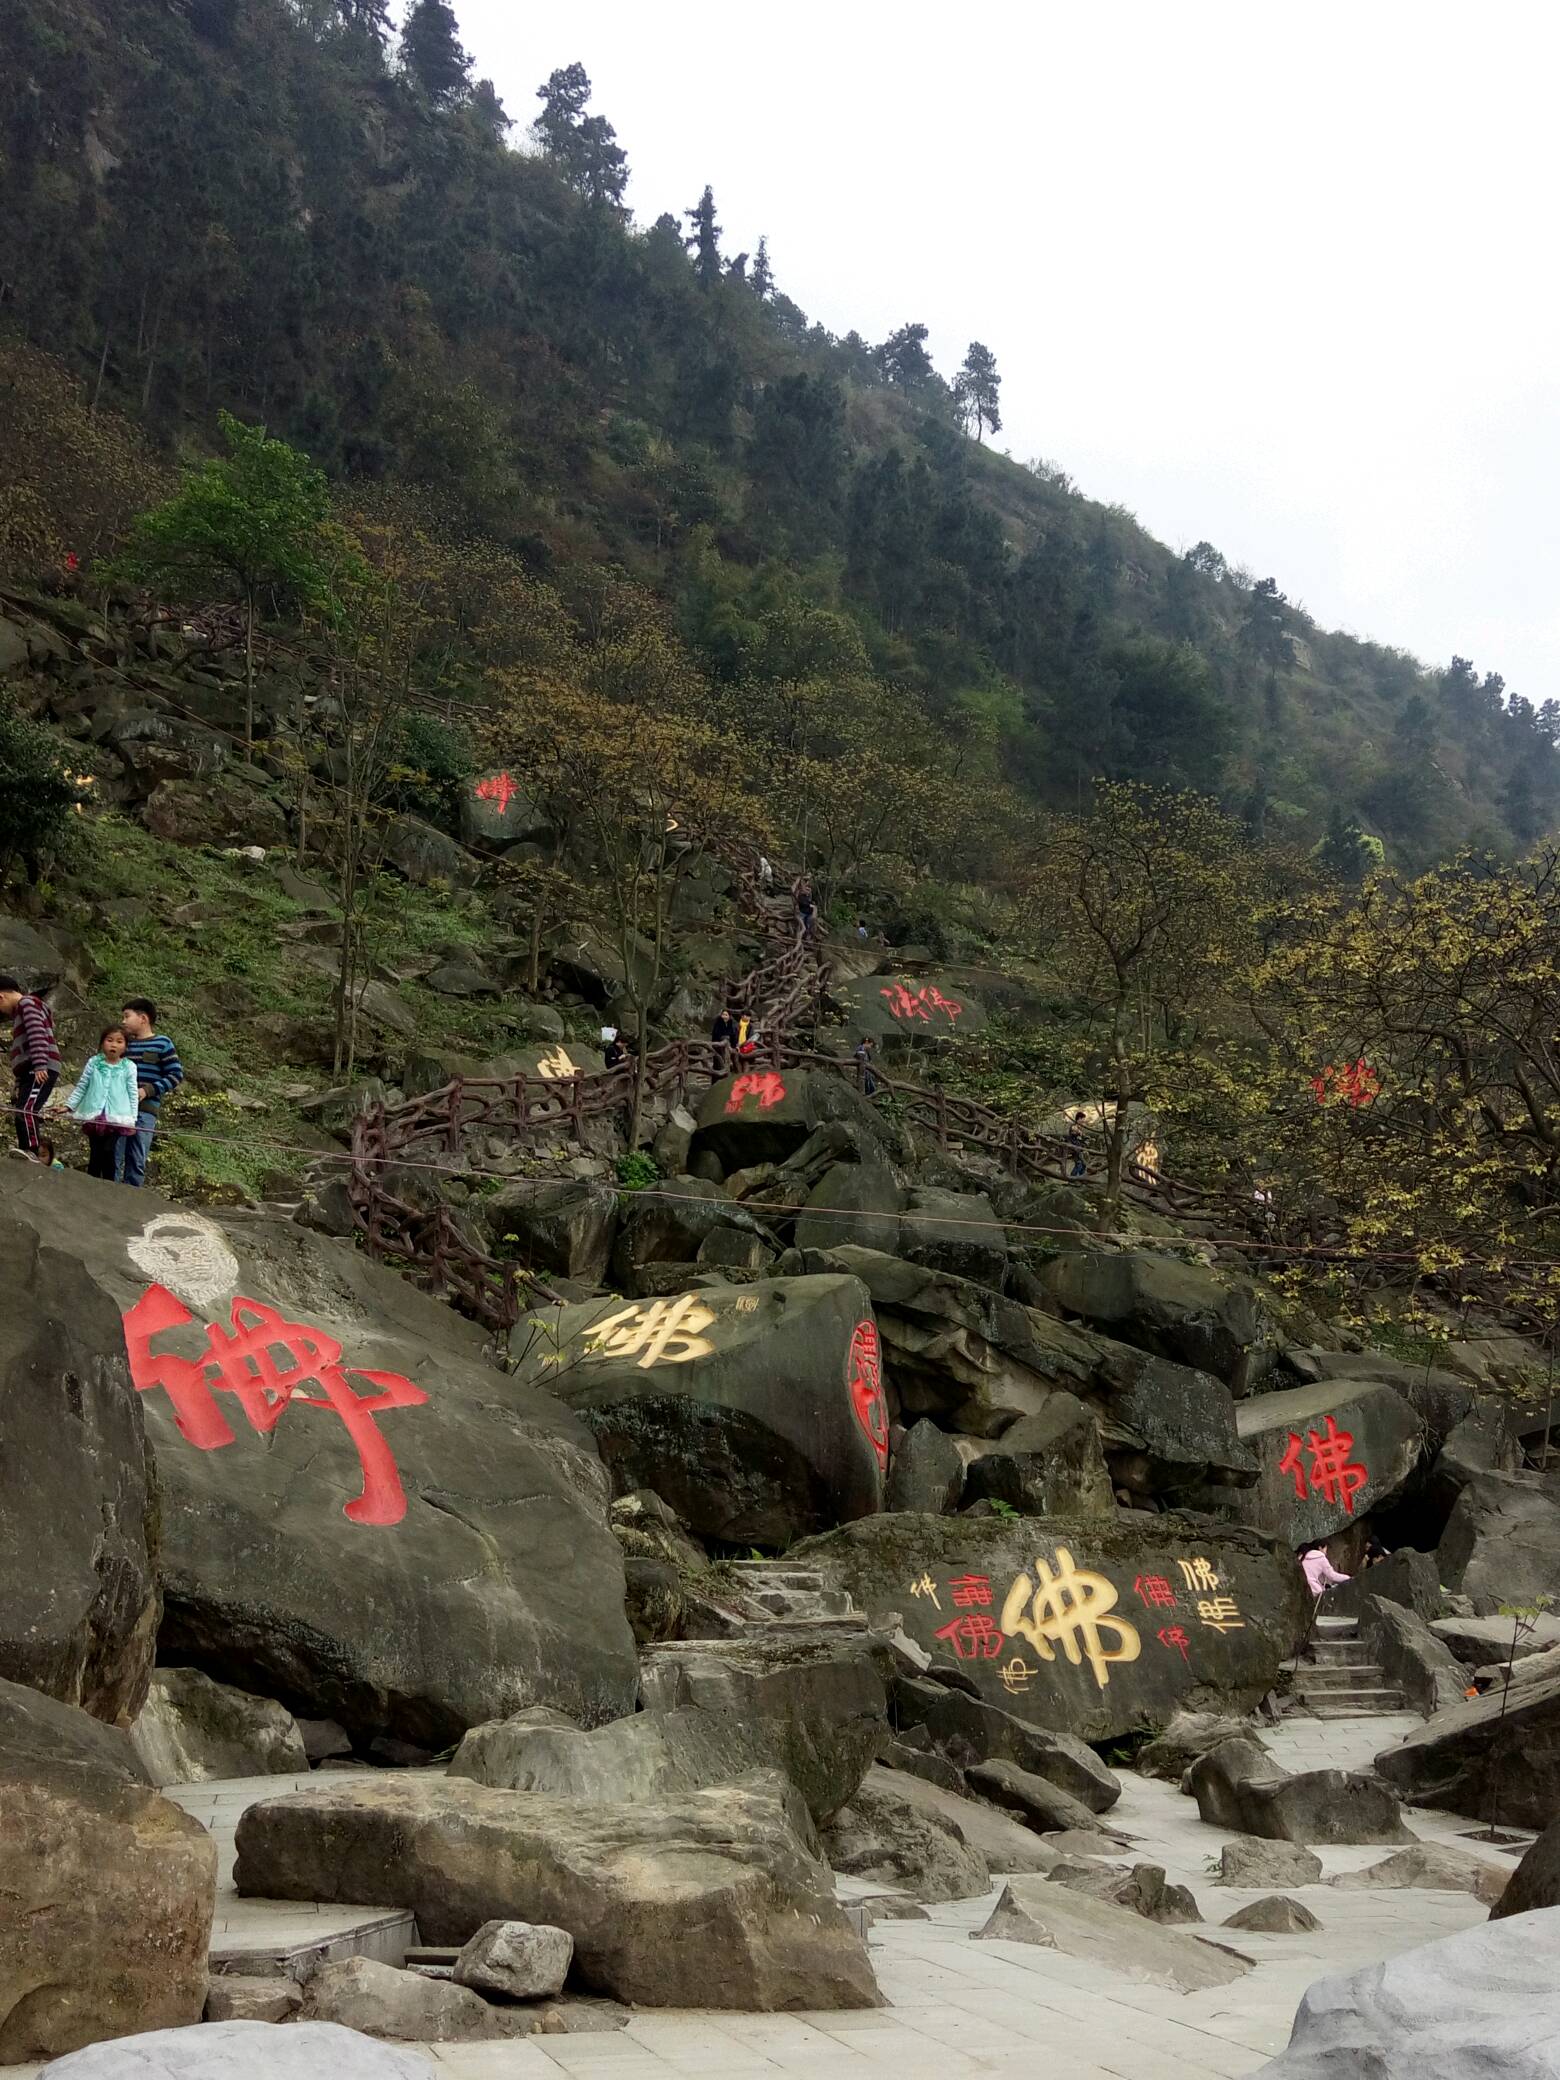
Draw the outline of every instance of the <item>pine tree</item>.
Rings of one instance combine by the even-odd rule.
[[[754,257],[749,280],[754,292],[761,300],[767,298],[773,290],[773,277],[767,247],[767,237],[761,235]]]
[[[702,286],[707,289],[720,279],[721,265],[718,242],[721,229],[716,219],[712,186],[706,185],[698,204],[683,212],[693,227],[692,235],[684,239],[684,246],[692,252],[694,273]]]
[[[414,0],[403,25],[400,49],[402,68],[428,102],[438,107],[465,98],[470,89],[469,75],[470,59],[458,40],[458,25],[450,0]]]
[[[977,341],[971,343],[964,362],[954,380],[952,388],[954,401],[967,425],[972,423],[978,439],[982,441],[984,430],[999,431],[1001,424],[998,408],[998,395],[1001,383],[994,356],[986,346]]]
[[[913,386],[927,381],[934,372],[932,361],[924,346],[929,330],[924,324],[911,323],[897,329],[875,351],[875,356],[884,375],[889,382],[901,385]]]

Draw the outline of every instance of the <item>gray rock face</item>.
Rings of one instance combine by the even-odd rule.
[[[1546,1613],[1515,1623],[1511,1618],[1489,1617],[1455,1617],[1433,1620],[1430,1629],[1462,1667],[1471,1669],[1522,1660],[1560,1647],[1560,1621]]]
[[[622,1554],[605,1525],[606,1483],[590,1433],[552,1398],[492,1368],[477,1329],[357,1252],[281,1219],[230,1216],[225,1225],[148,1193],[105,1193],[86,1177],[0,1169],[0,1217],[21,1223],[51,1264],[69,1259],[102,1298],[65,1286],[80,1333],[118,1362],[126,1340],[161,1491],[162,1654],[373,1737],[381,1732],[435,1750],[475,1723],[542,1701],[594,1724],[632,1708],[638,1667],[623,1607]],[[258,1346],[278,1369],[262,1392],[248,1372]]]
[[[1442,1586],[1469,1596],[1478,1615],[1495,1615],[1502,1605],[1531,1603],[1543,1596],[1560,1598],[1560,1507],[1537,1488],[1506,1474],[1480,1473],[1465,1485],[1446,1525],[1436,1554]]]
[[[1439,2080],[1555,2080],[1560,2073],[1560,2022],[1556,2013],[1556,1987],[1560,1982],[1560,1916],[1530,1914],[1510,1922],[1492,1922],[1399,1954],[1349,1975],[1322,1979],[1306,1990],[1285,2053],[1261,2069],[1257,2080]]]
[[[1560,1817],[1550,1822],[1526,1851],[1511,1876],[1500,1898],[1492,1907],[1491,1918],[1497,1919],[1560,1905]]]
[[[1483,1819],[1493,1817],[1501,1823],[1545,1828],[1560,1806],[1560,1677],[1510,1687],[1502,1719],[1502,1696],[1498,1690],[1437,1713],[1423,1728],[1376,1758],[1375,1770],[1408,1800]]]
[[[892,1778],[863,1785],[825,1828],[821,1844],[834,1871],[900,1888],[925,1904],[979,1895],[987,1889],[991,1878],[985,1857],[967,1839],[960,1823],[917,1804],[911,1794]]]
[[[964,1462],[951,1437],[928,1418],[924,1418],[912,1425],[891,1461],[885,1498],[886,1509],[948,1514],[958,1506],[962,1493],[965,1473]]]
[[[872,1162],[833,1164],[807,1195],[806,1210],[796,1218],[793,1244],[800,1250],[828,1250],[842,1246],[856,1246],[893,1255],[898,1251],[900,1231],[899,1210],[904,1194],[886,1163]]]
[[[554,1365],[545,1351],[521,1375],[545,1382],[590,1425],[619,1491],[652,1487],[697,1534],[740,1544],[782,1547],[805,1532],[867,1514],[879,1508],[888,1450],[888,1417],[876,1329],[866,1293],[852,1277],[775,1278],[752,1288],[705,1289],[654,1302],[603,1301],[553,1311],[544,1324],[565,1360]]]
[[[1008,1265],[1007,1237],[988,1198],[983,1194],[914,1187],[908,1194],[902,1218],[899,1249],[905,1260],[1000,1290]],[[865,1237],[851,1239],[867,1243]]]
[[[964,1773],[970,1789],[1005,1809],[1019,1813],[1027,1824],[1042,1833],[1076,1830],[1087,1834],[1099,1825],[1090,1809],[1047,1779],[1005,1760],[972,1763]]]
[[[598,1283],[605,1277],[617,1221],[616,1193],[590,1181],[539,1179],[514,1179],[480,1203],[480,1216],[495,1248],[530,1268],[589,1284]]]
[[[0,1677],[27,1684],[109,1721],[132,1717],[141,1706],[150,1677],[159,1610],[151,1549],[154,1529],[141,1411],[128,1373],[116,1307],[61,1233],[44,1238],[9,1203],[14,1195],[43,1200],[53,1187],[79,1188],[75,1179],[34,1172],[12,1162],[4,1167],[9,1190],[0,1203],[0,1318],[6,1325],[0,1357]]]
[[[1147,1494],[1175,1497],[1210,1482],[1222,1486],[1243,1486],[1255,1479],[1256,1462],[1238,1434],[1235,1403],[1229,1389],[1209,1371],[1198,1370],[1100,1338],[1101,1356],[1091,1396],[1114,1479]]]
[[[461,1985],[438,1981],[360,1955],[322,1963],[306,1984],[298,2018],[304,2022],[334,2023],[372,2037],[413,2042],[471,2041],[497,2035],[494,2016],[484,1999]]]
[[[1046,1266],[1041,1278],[1061,1308],[1127,1343],[1221,1378],[1239,1396],[1257,1389],[1271,1372],[1283,1340],[1278,1324],[1255,1287],[1225,1280],[1201,1268],[1142,1249],[1111,1254],[1067,1254]]]
[[[1363,1597],[1378,1597],[1411,1610],[1418,1619],[1433,1626],[1439,1615],[1442,1599],[1437,1564],[1434,1555],[1404,1546],[1361,1572],[1347,1583],[1329,1590],[1323,1605],[1325,1613],[1357,1614]]]
[[[1371,1657],[1383,1668],[1388,1682],[1401,1690],[1410,1707],[1426,1716],[1461,1702],[1466,1686],[1466,1674],[1447,1646],[1412,1610],[1383,1598],[1363,1594],[1358,1600],[1360,1634],[1371,1650]]]
[[[0,1681],[0,2065],[58,2055],[143,2028],[176,2028],[200,2020],[206,1993],[206,1960],[215,1898],[216,1848],[202,1826],[146,1783],[125,1735],[32,1689]]]
[[[888,1731],[883,1683],[871,1654],[863,1645],[824,1638],[754,1636],[724,1640],[680,1642],[654,1649],[645,1656],[641,1679],[645,1707],[674,1716],[687,1712],[764,1729],[762,1738],[773,1745],[776,1760],[816,1816],[826,1817],[852,1796]]]
[[[1236,1417],[1242,1442],[1254,1453],[1259,1469],[1256,1485],[1230,1499],[1244,1519],[1282,1536],[1293,1546],[1333,1535],[1400,1490],[1420,1460],[1421,1427],[1410,1405],[1388,1385],[1373,1382],[1327,1382],[1259,1396],[1242,1404]]]
[[[356,1783],[347,1778],[250,1806],[238,1824],[238,1891],[268,1897],[410,1905],[427,1942],[463,1944],[490,1919],[536,1919],[569,1930],[581,1984],[624,2001],[651,2006],[724,2006],[752,2010],[874,2006],[881,2003],[865,1950],[834,1901],[825,1870],[805,1852],[788,1818],[778,1778],[624,1807],[515,1795],[461,1780]]]
[[[1281,1895],[1269,1895],[1233,1912],[1223,1921],[1223,1926],[1240,1930],[1279,1934],[1291,1934],[1315,1931],[1322,1926],[1317,1916],[1302,1903]]]
[[[1397,1795],[1370,1777],[1336,1769],[1287,1774],[1254,1742],[1233,1739],[1206,1753],[1188,1770],[1187,1787],[1196,1799],[1203,1822],[1263,1838],[1306,1843],[1397,1843],[1414,1841],[1403,1822]]]
[[[454,1983],[485,1995],[520,2000],[548,1998],[562,1991],[573,1955],[573,1938],[561,1928],[515,1920],[487,1922],[462,1948],[451,1971]]]
[[[1250,1962],[1230,1950],[1169,1928],[1156,1927],[1126,1908],[1037,1879],[1010,1879],[988,1922],[978,1932],[978,1939],[1028,1942],[1105,1965],[1130,1977],[1184,1993],[1232,1983],[1250,1969]]]
[[[1137,1517],[1123,1514],[1095,1521],[879,1515],[805,1542],[790,1557],[820,1571],[877,1622],[900,1613],[909,1637],[936,1660],[955,1661],[983,1699],[1035,1724],[1099,1743],[1130,1731],[1160,1730],[1180,1708],[1213,1702],[1244,1713],[1268,1691],[1305,1626],[1304,1586],[1291,1552],[1253,1531],[1173,1515]]]
[[[1422,1889],[1469,1892],[1490,1907],[1501,1899],[1512,1874],[1468,1850],[1436,1844],[1416,1843],[1365,1869],[1336,1874],[1325,1882],[1339,1890]]]
[[[183,2028],[170,2028],[97,2045],[56,2062],[47,2069],[51,2080],[318,2080],[326,2073],[334,2080],[434,2080],[435,2067],[423,2053],[385,2045],[349,2029],[324,2023],[296,2024],[280,2030],[268,2022],[241,2019],[208,2024],[195,2033]]]
[[[1321,1882],[1323,1870],[1321,1860],[1309,1849],[1297,1843],[1241,1835],[1223,1844],[1218,1884],[1244,1889],[1266,1886],[1303,1886]]]
[[[1059,1391],[1051,1396],[1041,1413],[1019,1419],[1003,1434],[994,1450],[974,1460],[966,1471],[965,1500],[999,1501],[1027,1516],[1085,1516],[1113,1514],[1115,1503],[1095,1417],[1074,1395]]]
[[[1178,1784],[1193,1761],[1222,1742],[1232,1738],[1256,1740],[1258,1746],[1263,1745],[1247,1722],[1221,1713],[1177,1711],[1160,1734],[1137,1753],[1136,1766],[1143,1773]]]
[[[1006,1760],[1043,1777],[1096,1813],[1107,1811],[1120,1799],[1121,1782],[1092,1749],[1073,1735],[1041,1727],[957,1689],[934,1682],[898,1682],[894,1688],[895,1717],[900,1728],[922,1727],[930,1740],[957,1768],[988,1760]]]
[[[196,1668],[159,1668],[130,1735],[130,1743],[153,1784],[198,1784],[210,1777],[301,1776],[310,1765],[296,1718],[270,1697],[254,1697],[225,1683],[215,1683]]]

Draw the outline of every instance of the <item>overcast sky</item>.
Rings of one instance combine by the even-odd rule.
[[[1001,446],[1061,464],[1090,496],[1122,503],[1172,546],[1206,538],[1333,624],[1443,662],[1459,651],[1536,701],[1560,692],[1554,74],[1560,30],[1546,7],[1277,0],[997,0],[966,8],[793,0],[783,9],[617,0],[543,11],[513,0],[455,0],[465,42],[522,127],[549,70],[579,58],[630,159],[630,201],[640,222],[689,206],[710,180],[730,253],[767,234],[778,284],[816,320],[876,340],[910,318],[927,323],[938,368],[951,374],[972,337],[993,348],[1003,377]]]

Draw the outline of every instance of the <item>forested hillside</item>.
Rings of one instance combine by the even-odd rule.
[[[0,17],[0,322],[13,336],[0,385],[0,564],[23,576],[113,549],[169,459],[208,451],[224,408],[306,449],[358,508],[409,509],[443,543],[515,556],[577,615],[609,568],[665,603],[694,665],[739,701],[766,687],[822,681],[939,739],[953,775],[1000,771],[1029,801],[1075,807],[1091,778],[1145,778],[1212,791],[1256,830],[1352,858],[1351,818],[1411,867],[1471,841],[1510,851],[1549,829],[1560,801],[1560,703],[1505,702],[1501,680],[1461,660],[1429,674],[1402,652],[1318,630],[1275,580],[1231,569],[1208,543],[1179,556],[1073,489],[1060,468],[1002,456],[996,362],[979,346],[951,381],[931,369],[905,281],[906,326],[878,344],[813,325],[786,288],[805,294],[806,253],[731,252],[718,225],[719,181],[645,226],[624,213],[625,153],[566,49],[534,105],[507,110],[471,71],[445,0],[420,0],[398,45],[383,0],[10,0]],[[82,385],[68,408],[44,352]],[[110,430],[112,413],[141,422],[145,446]]]

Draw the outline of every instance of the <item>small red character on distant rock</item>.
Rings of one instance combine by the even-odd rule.
[[[853,1331],[848,1358],[848,1384],[854,1413],[878,1460],[880,1470],[886,1470],[889,1447],[888,1411],[881,1378],[881,1357],[878,1333],[873,1322],[860,1322]]]
[[[476,783],[474,793],[478,799],[496,803],[498,815],[502,818],[506,815],[510,802],[518,791],[508,771],[482,778]]]
[[[758,1110],[768,1110],[783,1101],[787,1095],[785,1083],[778,1074],[772,1071],[739,1075],[735,1080],[725,1105],[725,1111],[728,1116],[736,1114],[751,1100],[756,1101]]]

